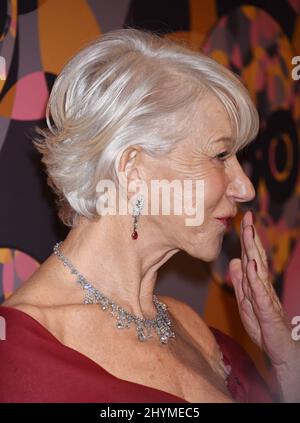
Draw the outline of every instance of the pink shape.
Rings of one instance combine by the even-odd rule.
[[[251,46],[254,47],[261,45],[262,41],[267,41],[267,40],[271,41],[277,38],[278,34],[278,26],[276,22],[269,15],[264,12],[262,12],[257,15],[256,19],[252,21],[250,28],[250,34]]]
[[[256,47],[258,43],[259,37],[259,29],[256,21],[252,21],[252,23],[250,27],[250,35],[251,45],[252,47]]]
[[[22,252],[16,252],[15,257],[15,270],[18,276],[22,281],[26,281],[35,271],[39,266],[38,262],[32,258],[28,255]]]
[[[3,269],[2,277],[3,279],[3,289],[5,294],[13,292],[14,288],[14,275],[13,260],[10,261],[4,264]]]
[[[16,19],[13,18],[11,21],[11,29],[13,29],[15,35],[17,28],[17,23]]]
[[[257,23],[259,30],[260,35],[264,37],[265,40],[271,40],[276,39],[276,37],[278,33],[278,26],[271,16],[264,12],[262,12],[258,14]]]
[[[12,114],[12,118],[16,120],[33,120],[45,118],[45,110],[47,101],[49,95],[45,77],[43,72],[36,72],[25,76],[17,82]]]
[[[242,61],[240,47],[236,45],[233,50],[231,55],[231,59],[232,61],[235,65],[237,67],[240,69],[242,66]]]
[[[290,319],[295,316],[300,316],[300,300],[299,302],[300,294],[300,287],[299,283],[300,275],[300,241],[298,241],[294,250],[291,258],[287,267],[284,277],[283,297],[282,300],[284,308],[287,314]]]

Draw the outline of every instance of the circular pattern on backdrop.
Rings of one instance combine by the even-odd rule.
[[[262,134],[262,149],[263,151],[262,160],[265,165],[261,167],[262,171],[262,176],[265,180],[268,191],[272,199],[279,204],[284,204],[294,192],[296,187],[299,167],[299,141],[297,131],[290,110],[281,109],[273,112],[266,120],[266,128]],[[272,208],[268,211],[272,214]],[[282,206],[282,211],[285,209]],[[277,221],[279,216],[276,216]],[[272,217],[275,220],[275,216]]]
[[[256,227],[266,250],[270,266],[270,275],[278,293],[282,292],[283,275],[296,235],[296,221],[291,221],[288,205],[292,202],[297,205],[298,212],[300,205],[298,188],[299,150],[299,103],[298,94],[299,84],[291,78],[292,66],[289,59],[295,54],[289,40],[274,19],[264,11],[250,6],[244,6],[232,10],[228,15],[221,18],[204,44],[203,51],[223,64],[239,75],[246,85],[259,111],[261,122],[261,129],[258,138],[237,155],[256,190],[256,197],[253,202],[239,205],[240,210],[235,220],[233,230],[225,234],[221,256],[212,264],[213,278],[233,290],[228,271],[228,264],[231,258],[240,256],[240,222],[244,211],[252,207],[257,216]]]
[[[41,71],[28,74],[21,78],[17,81],[11,118],[17,120],[34,120],[43,119],[45,116],[45,110],[49,95],[47,83],[44,72]]]
[[[0,47],[6,60],[7,77],[0,87],[0,189],[3,206],[0,210],[1,232],[1,243],[0,247],[4,248],[12,245],[29,254],[42,262],[48,257],[55,242],[65,237],[69,229],[59,221],[52,192],[46,182],[46,176],[38,154],[31,143],[35,125],[45,127],[45,106],[56,75],[67,60],[90,40],[100,35],[100,29],[92,12],[86,1],[80,0],[73,9],[65,2],[42,0],[37,1],[17,2],[12,0],[5,2],[4,12],[5,18],[0,19],[1,29]],[[55,27],[52,21],[49,16],[55,18]],[[21,282],[21,278],[13,280]],[[2,283],[0,277],[0,292]]]

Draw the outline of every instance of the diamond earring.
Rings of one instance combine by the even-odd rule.
[[[137,228],[137,224],[142,210],[144,206],[144,197],[141,193],[137,198],[135,206],[133,210],[133,214],[132,215],[134,219],[133,226],[133,231],[131,235],[132,239],[135,240],[138,238]]]

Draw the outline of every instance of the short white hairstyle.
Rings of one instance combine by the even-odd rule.
[[[66,64],[54,83],[46,109],[47,129],[36,128],[38,134],[32,142],[42,155],[42,161],[45,165],[49,184],[57,196],[58,215],[66,226],[74,226],[81,215],[93,220],[99,217],[96,206],[99,195],[96,190],[97,183],[102,179],[109,179],[118,184],[118,161],[123,151],[131,146],[140,146],[145,152],[153,157],[166,154],[174,148],[177,142],[187,137],[191,130],[189,123],[191,108],[208,92],[213,93],[223,104],[228,114],[234,139],[234,153],[241,149],[256,137],[259,127],[258,113],[247,90],[238,76],[211,58],[197,51],[192,50],[182,42],[176,42],[147,31],[128,28],[108,32],[85,47]]]

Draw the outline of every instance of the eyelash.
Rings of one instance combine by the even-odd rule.
[[[223,162],[228,158],[229,154],[227,151],[225,151],[215,156],[215,158],[217,158],[219,160]],[[219,157],[221,156],[226,156],[224,157]]]

